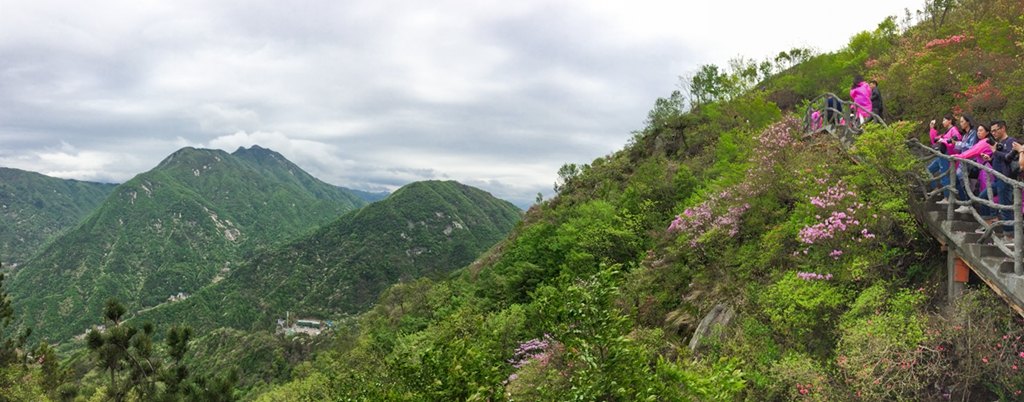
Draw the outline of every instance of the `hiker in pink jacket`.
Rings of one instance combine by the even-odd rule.
[[[961,135],[958,129],[953,123],[953,117],[950,113],[943,117],[942,124],[943,128],[946,130],[945,134],[939,135],[936,126],[935,120],[930,121],[930,129],[929,133],[931,144],[934,148],[938,142],[945,145],[945,150],[943,153],[948,154],[953,153],[955,142],[961,140]]]
[[[855,105],[852,106],[854,114],[862,125],[870,115],[872,108],[871,96],[872,90],[869,84],[864,80],[862,76],[858,75],[854,77],[853,84],[850,91],[850,96]]]
[[[978,163],[983,165],[987,163],[990,158],[987,159],[982,157],[983,154],[991,156],[992,152],[992,145],[987,142],[988,132],[987,127],[978,127],[978,142],[976,143],[970,148],[961,153],[955,153],[950,156],[965,159],[971,159]]]
[[[940,136],[936,128],[936,120],[931,120],[929,134],[931,142],[932,148],[946,155],[953,153],[955,141],[961,140],[961,136],[953,122],[953,116],[947,113],[942,120],[943,129],[947,130],[944,134]],[[949,185],[949,176],[944,174],[950,166],[949,162],[945,159],[941,157],[935,157],[928,166],[928,170],[933,176],[942,174],[941,178],[936,182],[932,182],[931,188]],[[949,193],[948,191],[943,191],[943,199],[939,201],[939,204],[946,203]]]
[[[989,161],[993,152],[991,143],[988,140],[988,132],[987,127],[979,126],[977,130],[978,141],[970,148],[959,154],[953,154],[950,156],[966,159],[970,159],[986,167],[991,168]],[[986,190],[990,184],[988,172],[983,169],[977,169],[977,188],[972,184],[972,192],[978,197],[988,199]],[[969,184],[970,176],[965,173],[962,177],[958,176],[958,181],[957,186],[959,199],[964,201],[968,200],[966,195],[964,185]],[[977,209],[980,215],[985,216],[991,215],[991,211],[988,207],[978,204]],[[957,208],[957,212],[964,213],[969,211],[969,206],[962,206]],[[965,163],[964,171],[974,170],[973,166],[969,169]]]

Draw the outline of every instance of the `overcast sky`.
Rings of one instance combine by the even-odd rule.
[[[120,183],[157,165],[164,157],[185,145],[232,150],[257,144],[278,151],[313,175],[333,184],[370,191],[389,191],[418,179],[452,179],[481,188],[525,207],[539,191],[549,196],[559,166],[565,163],[586,163],[622,148],[643,122],[654,101],[677,88],[678,77],[708,63],[724,64],[736,55],[759,59],[798,46],[833,52],[857,32],[872,29],[885,17],[920,8],[924,0],[871,0],[832,5],[818,1],[598,1],[465,0],[405,1],[377,0],[294,1],[84,1],[0,0],[0,164],[59,177]]]

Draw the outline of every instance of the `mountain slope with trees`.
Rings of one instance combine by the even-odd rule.
[[[0,258],[8,268],[14,268],[25,263],[29,257],[47,242],[71,228],[103,202],[116,186],[115,184],[96,183],[55,178],[32,172],[8,168],[0,168]]]
[[[956,2],[928,1],[917,19],[887,18],[874,30],[855,35],[844,50],[822,55],[788,51],[766,64],[740,60],[726,69],[706,66],[683,82],[686,89],[656,101],[646,125],[623,150],[581,166],[567,165],[560,170],[559,195],[529,210],[523,223],[487,257],[442,281],[422,281],[393,285],[356,324],[336,334],[337,345],[291,382],[266,392],[260,400],[1018,400],[1024,391],[1019,370],[1024,361],[1023,321],[983,284],[970,287],[959,302],[949,305],[945,299],[945,255],[913,218],[907,200],[914,179],[924,168],[906,148],[905,140],[925,136],[925,122],[943,113],[969,111],[979,120],[1006,119],[1015,133],[1024,98],[1012,95],[1023,91],[1024,5],[1018,1],[966,0]],[[855,140],[848,156],[830,136],[806,137],[799,123],[808,99],[828,91],[845,97],[854,74],[877,79],[886,98],[889,126],[872,125]],[[688,346],[703,317],[711,311],[733,310],[732,322]]]
[[[159,322],[185,322],[202,331],[224,326],[242,329],[273,329],[274,318],[284,318],[286,310],[296,315],[326,319],[364,312],[388,286],[400,281],[411,281],[422,277],[438,279],[468,264],[505,236],[520,221],[521,211],[506,201],[500,200],[481,190],[452,181],[428,181],[409,184],[396,191],[387,198],[350,213],[312,233],[281,247],[261,253],[238,267],[222,281],[206,288],[184,301],[164,306],[142,314],[138,319]]]
[[[366,204],[361,199],[339,188],[317,180],[275,152],[254,146],[231,154],[222,151],[185,148],[170,155],[155,168],[117,187],[106,201],[76,228],[51,242],[12,279],[9,289],[22,324],[44,337],[58,341],[79,333],[96,322],[104,302],[111,297],[121,300],[130,311],[155,306],[180,293],[192,293],[227,274],[233,266],[260,248],[282,243]]]

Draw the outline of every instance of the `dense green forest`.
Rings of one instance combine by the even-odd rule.
[[[8,168],[0,168],[0,254],[9,268],[14,268],[24,263],[47,242],[73,227],[101,203],[115,188],[115,184],[94,183],[54,178],[31,172]]]
[[[1024,389],[1023,321],[985,286],[970,288],[956,304],[946,304],[944,254],[913,218],[907,202],[909,179],[923,171],[904,141],[926,135],[924,122],[946,113],[970,113],[979,121],[1004,118],[1017,133],[1024,113],[1024,3],[1007,0],[928,1],[920,15],[886,18],[875,29],[855,35],[844,49],[828,54],[793,48],[768,61],[736,60],[727,67],[705,66],[682,80],[683,89],[656,100],[647,121],[624,149],[581,166],[565,165],[559,172],[558,195],[531,208],[509,236],[470,264],[446,276],[404,280],[385,290],[369,310],[337,327],[327,345],[310,360],[279,374],[268,368],[257,392],[211,393],[203,397],[244,398],[268,401],[307,400],[1019,400]],[[846,155],[830,136],[805,137],[799,122],[808,100],[826,91],[845,95],[855,73],[879,81],[886,102],[888,127],[870,124]],[[79,375],[52,376],[75,365],[23,360],[0,367],[0,388],[17,400],[61,399],[59,382],[72,389]],[[179,358],[181,345],[193,345],[196,359],[236,358],[244,364],[264,364],[216,350],[213,341],[183,343],[180,331],[149,355],[168,368],[191,364]],[[717,307],[735,312],[732,321],[690,347],[691,337],[704,316]],[[262,340],[282,367],[307,354],[306,345],[281,345],[278,338]],[[77,360],[102,368],[106,340],[92,336],[91,351]],[[182,381],[215,390],[239,380],[229,376]],[[112,368],[84,381],[99,384],[134,377]],[[178,382],[169,376],[156,392],[140,387],[125,396],[143,400]],[[232,330],[212,332],[225,342],[261,341]],[[100,400],[118,391],[114,386],[76,396]],[[190,385],[167,397],[188,398]]]
[[[399,189],[386,199],[351,213],[287,245],[260,254],[240,265],[223,281],[205,288],[183,302],[169,304],[140,314],[139,319],[165,323],[188,322],[193,328],[205,331],[220,327],[273,330],[274,318],[284,318],[286,310],[301,315],[326,319],[365,311],[387,287],[401,280],[408,281],[423,277],[442,279],[452,270],[463,267],[506,235],[520,219],[521,212],[514,206],[480,190],[454,182],[415,182]]]

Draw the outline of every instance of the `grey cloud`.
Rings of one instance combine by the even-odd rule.
[[[82,5],[49,5],[51,13],[82,18],[62,18],[64,23],[9,22],[0,14],[0,164],[84,179],[123,181],[152,167],[183,144],[230,148],[258,144],[277,150],[318,177],[335,184],[374,191],[391,190],[415,180],[452,178],[479,187],[524,206],[539,192],[549,194],[558,166],[567,162],[584,163],[621,147],[643,120],[654,99],[672,91],[680,60],[689,56],[685,45],[658,39],[635,40],[604,32],[603,22],[569,3],[499,3],[311,2],[287,3],[263,1],[241,4],[229,2],[186,2],[149,12],[142,6],[127,6],[122,18],[104,17]],[[60,156],[62,143],[74,149]],[[14,30],[26,30],[21,36],[7,35]]]

